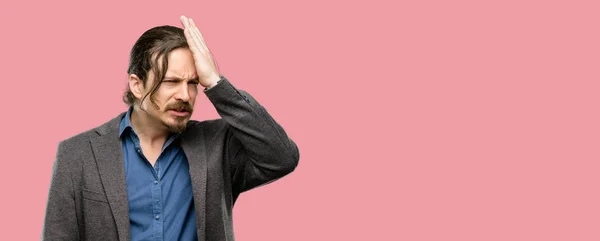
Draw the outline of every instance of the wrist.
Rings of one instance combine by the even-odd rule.
[[[219,75],[215,74],[216,75],[213,75],[208,79],[210,84],[204,87],[207,89],[209,89],[217,85],[220,80],[221,79]]]

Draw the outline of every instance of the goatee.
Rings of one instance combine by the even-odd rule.
[[[168,124],[166,124],[166,126],[171,133],[179,134],[181,133],[186,129],[187,123],[185,120],[181,120],[181,122],[178,121],[178,123],[174,125]]]

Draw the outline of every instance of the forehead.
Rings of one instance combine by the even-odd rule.
[[[165,77],[190,78],[196,75],[195,65],[194,61],[193,56],[190,50],[185,48],[180,48],[173,50],[169,53],[168,58],[168,68]]]

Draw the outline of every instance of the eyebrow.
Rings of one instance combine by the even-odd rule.
[[[172,77],[168,76],[170,77],[166,77],[162,80],[173,80],[182,81],[183,79],[176,77]],[[199,82],[199,77],[196,77],[189,80],[191,82]]]

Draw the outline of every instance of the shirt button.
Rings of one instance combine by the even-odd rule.
[[[160,218],[159,214],[158,216],[157,214],[155,217],[156,220],[159,220]]]
[[[155,185],[159,183],[159,182],[155,180],[154,183]]]

